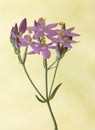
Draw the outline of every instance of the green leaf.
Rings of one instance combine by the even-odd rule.
[[[46,101],[47,100],[41,99],[36,95],[35,95],[38,101],[42,103],[45,103]]]
[[[62,84],[62,83],[58,84],[57,86],[53,91],[49,98],[49,100],[52,100],[54,97],[57,91]]]

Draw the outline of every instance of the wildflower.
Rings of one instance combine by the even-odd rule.
[[[63,22],[57,23],[47,24],[46,26],[45,19],[41,18],[37,20],[39,21],[34,20],[34,26],[28,26],[27,28],[27,22],[26,18],[24,19],[23,19],[18,28],[17,22],[14,27],[12,27],[11,33],[10,40],[14,48],[14,50],[17,55],[19,62],[22,66],[26,74],[26,75],[30,82],[32,86],[33,86],[37,93],[36,97],[38,101],[39,101],[42,103],[47,103],[48,107],[54,123],[54,129],[57,130],[58,130],[58,128],[56,120],[51,107],[50,100],[52,100],[55,96],[55,95],[62,83],[59,83],[59,84],[55,86],[55,80],[60,60],[61,60],[66,52],[71,48],[73,43],[77,43],[77,41],[73,40],[73,37],[75,37],[79,36],[79,34],[73,33],[74,27],[68,28],[67,30],[65,25]],[[39,86],[37,87],[32,80],[27,70],[26,65],[27,58],[27,54],[38,54],[43,56],[43,64],[45,75],[45,97],[39,90]],[[51,64],[51,60],[49,66],[47,58],[48,59],[49,59],[51,55],[51,49],[55,50],[55,51],[57,55],[54,59],[54,60]],[[50,73],[51,69],[54,69],[54,75],[52,72],[52,80],[49,82],[48,78]],[[28,52],[28,46],[31,47],[32,51]],[[57,25],[60,25],[60,28],[56,29]],[[25,47],[22,51],[22,49],[19,49],[24,46]]]
[[[73,40],[73,37],[75,37],[79,36],[79,34],[73,33],[74,27],[72,27],[68,29],[66,29],[66,27],[65,23],[61,22],[59,24],[57,23],[46,24],[45,19],[41,18],[39,18],[37,22],[35,19],[34,24],[34,26],[27,26],[27,21],[25,17],[21,22],[18,28],[17,22],[13,28],[12,26],[11,35],[11,42],[13,46],[16,53],[19,53],[20,49],[20,47],[25,46],[25,47],[30,46],[32,49],[32,51],[27,54],[42,54],[44,58],[49,59],[51,55],[51,49],[55,49],[59,58],[62,58],[64,54],[65,54],[68,49],[72,48],[72,44],[77,43],[77,41]],[[60,25],[60,28],[56,29],[57,25]],[[29,34],[25,34],[27,29],[28,33]]]
[[[51,30],[58,25],[57,24],[57,23],[50,24],[46,25],[45,20],[46,19],[41,18],[37,21],[34,21],[34,26],[31,26],[27,28],[29,30],[30,32],[30,30],[34,32],[33,38],[36,39],[38,39],[44,35],[46,35],[49,36],[47,35],[53,36],[57,35],[57,34],[56,30]]]
[[[19,47],[25,45],[22,43],[25,42],[22,36],[25,32],[27,27],[27,22],[25,17],[20,24],[19,28],[17,24],[17,22],[13,28],[12,26],[11,35],[12,40],[13,38],[13,44],[12,42],[13,46]],[[21,42],[22,40],[23,42]]]
[[[75,37],[79,36],[79,34],[73,33],[72,32],[74,29],[74,27],[72,27],[68,29],[67,30],[64,23],[62,26],[61,24],[61,28],[62,29],[58,30],[58,34],[57,37],[53,37],[49,36],[47,37],[54,43],[61,44],[65,47],[68,48],[72,48],[71,44],[73,43],[77,43],[77,41],[73,40],[73,37]]]
[[[45,44],[41,44],[38,42],[31,42],[30,45],[33,50],[34,51],[32,51],[27,54],[38,54],[42,53],[43,57],[46,59],[50,58],[51,54],[50,48],[51,49],[55,49],[57,47],[52,45],[54,43]]]

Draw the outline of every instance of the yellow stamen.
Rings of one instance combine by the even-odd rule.
[[[45,18],[44,20],[43,17],[39,18],[38,22],[39,21],[40,22],[44,22],[45,20]]]
[[[46,29],[45,28],[45,26],[41,26],[42,30]]]
[[[29,44],[32,40],[31,36],[29,39],[28,37],[28,39]]]
[[[64,34],[65,30],[63,29],[59,32],[59,36],[62,36]]]
[[[46,42],[46,37],[43,35],[41,39],[41,40],[44,44],[45,46]]]
[[[63,22],[59,22],[59,25],[62,26],[65,24]]]
[[[29,28],[28,33],[32,33],[32,29],[31,31]]]
[[[64,38],[64,42],[68,40],[68,38]]]

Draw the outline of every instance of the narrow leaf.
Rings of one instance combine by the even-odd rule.
[[[40,99],[37,95],[36,95],[35,95],[38,101],[42,103],[45,103],[47,101],[45,100]]]
[[[49,100],[52,100],[54,97],[57,91],[62,84],[62,83],[58,84],[57,86],[53,91],[49,98]]]

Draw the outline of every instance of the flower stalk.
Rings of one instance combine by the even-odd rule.
[[[41,98],[45,101],[46,100],[42,94],[41,93],[33,82],[27,70],[25,65],[26,61],[27,53],[28,48],[26,46],[25,50],[23,60],[20,54],[18,55],[19,59],[18,57],[20,63],[22,64],[24,70],[27,77],[34,88]]]
[[[49,93],[49,97],[50,96],[52,91],[55,79],[57,71],[59,65],[59,61],[58,59],[55,69],[54,74],[51,85]]]
[[[27,71],[25,64],[22,65],[25,72],[30,82],[36,91],[44,101],[46,100],[39,90],[37,88],[31,79]]]
[[[46,102],[51,115],[54,125],[54,130],[58,130],[58,127],[53,113],[50,103],[48,92],[48,74],[47,61],[48,60],[44,59],[45,67],[45,79],[46,93]]]

